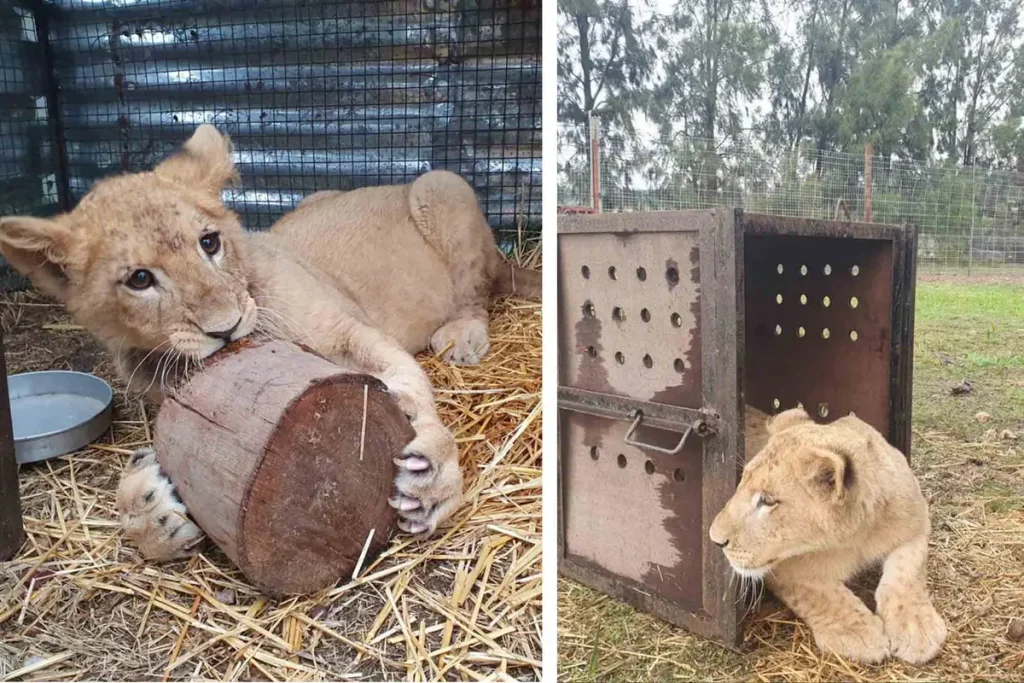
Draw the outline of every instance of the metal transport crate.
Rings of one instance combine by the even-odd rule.
[[[790,218],[717,210],[558,216],[559,368],[559,566],[562,574],[733,648],[741,642],[739,589],[723,554],[708,538],[707,529],[736,488],[744,459],[744,404],[771,414],[801,404],[822,422],[853,412],[885,434],[895,446],[909,456],[916,228]]]

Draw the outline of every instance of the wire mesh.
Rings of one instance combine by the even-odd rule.
[[[399,1],[269,0],[48,0],[49,42],[53,50],[71,199],[77,201],[100,176],[149,168],[177,148],[198,124],[210,122],[233,137],[242,183],[224,196],[250,229],[266,228],[311,192],[328,189],[346,190],[368,185],[404,183],[430,169],[443,168],[459,173],[474,186],[490,222],[504,236],[539,229],[541,188],[540,15],[539,0],[405,0]]]
[[[717,145],[706,139],[680,137],[667,152],[663,147],[615,154],[613,159],[600,155],[600,194],[602,211],[652,211],[731,206],[755,212],[822,219],[865,220],[867,163],[863,154],[802,149],[768,149],[752,140],[737,140]],[[870,162],[871,221],[890,224],[913,223],[919,227],[918,265],[924,271],[945,273],[1007,271],[1024,272],[1024,173],[923,162],[873,155]],[[559,126],[559,204],[589,206],[590,160],[586,152],[588,131],[580,126]]]
[[[59,208],[58,165],[52,138],[45,45],[41,40],[35,9],[31,2],[7,2],[0,6],[0,216],[24,213],[49,216]],[[0,271],[0,290],[25,283],[4,263]]]

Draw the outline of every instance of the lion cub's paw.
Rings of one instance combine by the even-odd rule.
[[[448,430],[438,422],[427,421],[421,424],[413,422],[417,435],[405,448],[401,457],[395,460],[399,470],[395,483],[395,493],[388,502],[398,511],[400,518],[399,527],[408,533],[430,535],[461,503],[463,478],[458,461],[458,453],[454,438]]]
[[[832,628],[825,630],[820,629],[814,633],[816,643],[823,652],[831,652],[848,659],[862,663],[871,664],[883,661],[890,653],[889,640],[884,631],[881,619],[873,614],[870,619],[866,619],[853,626],[849,623],[839,624]]]
[[[922,665],[934,659],[939,653],[947,637],[947,626],[942,618],[929,601],[917,604],[894,606],[890,605],[882,614],[885,632],[889,639],[891,652],[895,656],[911,664]]]
[[[430,348],[436,354],[441,354],[441,358],[456,365],[477,365],[489,351],[489,339],[486,321],[475,319],[458,319],[445,324],[432,335],[430,342]]]
[[[135,544],[146,559],[158,561],[185,557],[192,553],[203,539],[202,531],[188,518],[186,508],[177,496],[175,489],[158,464],[155,452],[150,447],[135,452],[121,479],[117,492],[117,502],[121,523],[127,537]]]

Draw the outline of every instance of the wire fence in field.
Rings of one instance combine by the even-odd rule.
[[[935,162],[926,163],[873,154],[868,162],[864,154],[766,148],[752,141],[735,141],[715,146],[705,139],[679,138],[670,148],[642,148],[639,144],[621,145],[599,144],[599,198],[601,212],[674,210],[731,206],[754,212],[823,219],[865,220],[869,206],[871,222],[898,224],[911,222],[919,227],[918,266],[925,271],[950,273],[1001,270],[1024,270],[1024,174],[1014,171],[962,167]],[[558,202],[562,208],[594,206],[588,130],[561,124],[558,129]]]

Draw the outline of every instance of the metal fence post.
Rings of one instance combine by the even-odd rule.
[[[592,204],[595,213],[601,213],[601,205],[600,156],[600,120],[598,116],[591,113],[589,116],[589,130]]]
[[[971,175],[972,189],[971,218],[971,223],[969,236],[968,255],[968,262],[967,275],[970,276],[973,264],[973,247],[975,228],[976,200],[976,172],[977,166],[973,166]]]

